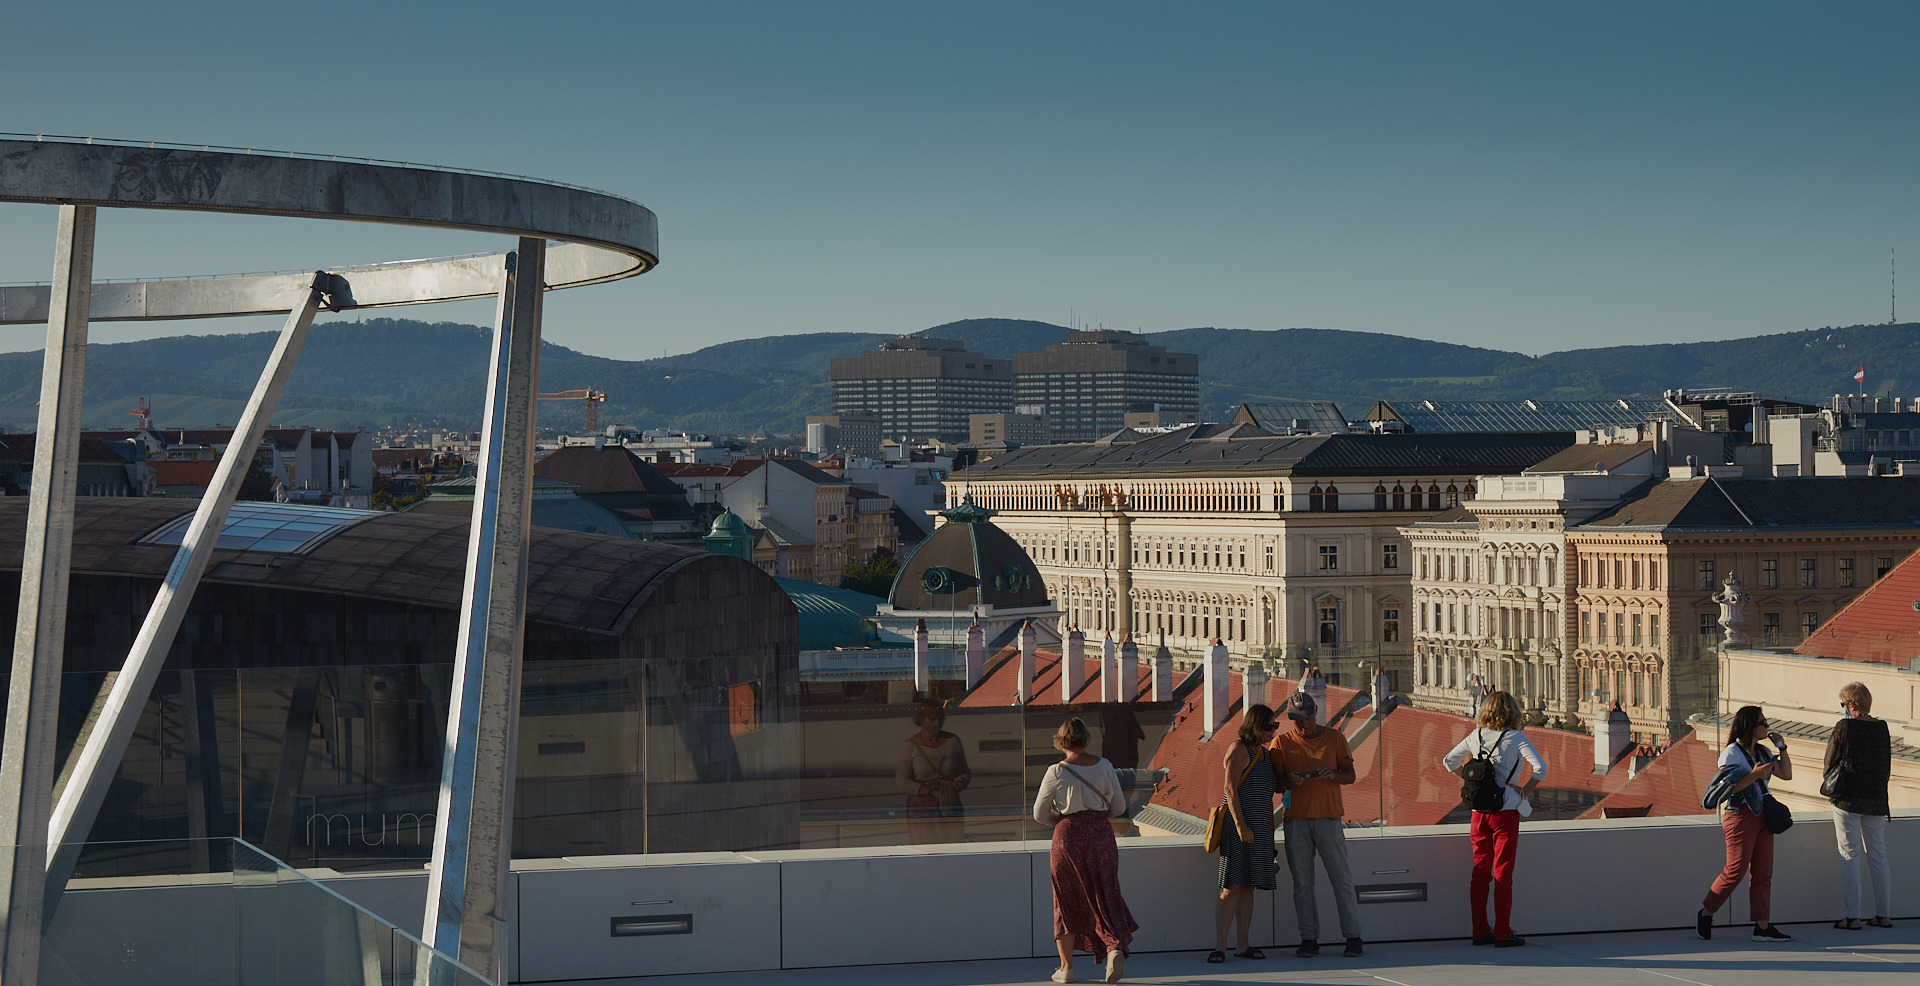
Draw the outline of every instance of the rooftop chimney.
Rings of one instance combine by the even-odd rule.
[[[1063,704],[1070,703],[1084,685],[1085,671],[1085,636],[1077,627],[1068,633],[1062,649],[1062,663],[1060,679],[1061,687],[1061,700]]]
[[[1159,631],[1159,643],[1153,657],[1151,699],[1155,702],[1172,701],[1173,658],[1165,643],[1165,629]]]
[[[965,659],[966,688],[970,690],[977,686],[984,673],[985,649],[983,630],[977,621],[970,626],[967,635]]]
[[[1138,648],[1131,635],[1127,635],[1120,644],[1117,671],[1115,678],[1115,696],[1113,700],[1117,702],[1127,702],[1135,700],[1137,693],[1136,688],[1139,661]]]
[[[1204,714],[1204,736],[1210,738],[1226,717],[1231,704],[1228,656],[1227,648],[1217,638],[1213,638],[1207,651],[1204,667]]]
[[[1606,774],[1610,768],[1632,745],[1630,720],[1621,708],[1618,701],[1614,699],[1607,709],[1595,718],[1593,725],[1595,763],[1593,769],[1594,774]]]
[[[1326,681],[1317,665],[1311,665],[1306,668],[1299,686],[1300,690],[1307,692],[1313,699],[1318,710],[1316,720],[1321,725],[1326,725],[1329,715],[1326,692],[1327,686]]]
[[[930,669],[929,636],[925,620],[920,618],[916,623],[914,639],[913,662],[914,686],[917,695],[924,697],[930,693]]]
[[[1016,683],[1016,700],[1018,704],[1025,705],[1031,701],[1036,659],[1036,633],[1029,621],[1024,621],[1019,636],[1019,660],[1018,677]]]
[[[1242,707],[1244,712],[1257,704],[1266,705],[1267,701],[1268,671],[1263,661],[1249,661],[1244,673]]]
[[[1100,702],[1120,702],[1116,644],[1109,633],[1103,640],[1099,675],[1100,679]]]

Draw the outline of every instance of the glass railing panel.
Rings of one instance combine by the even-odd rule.
[[[45,986],[139,986],[160,982],[188,986],[239,986],[236,928],[238,905],[229,868],[233,853],[229,839],[136,841],[87,845],[47,924],[41,948],[39,983]]]

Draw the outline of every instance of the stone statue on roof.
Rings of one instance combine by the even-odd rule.
[[[1720,606],[1719,625],[1724,633],[1724,644],[1729,646],[1746,644],[1745,627],[1746,619],[1745,604],[1751,601],[1751,595],[1744,591],[1742,584],[1735,573],[1729,573],[1723,583],[1721,590],[1709,597]]]

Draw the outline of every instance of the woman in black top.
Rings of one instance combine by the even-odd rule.
[[[1889,812],[1888,789],[1891,763],[1890,732],[1886,722],[1870,716],[1872,695],[1864,684],[1856,682],[1842,687],[1839,696],[1844,717],[1834,726],[1826,750],[1823,777],[1839,768],[1838,786],[1830,792],[1842,869],[1845,917],[1833,925],[1842,930],[1859,930],[1862,926],[1860,859],[1864,854],[1873,883],[1876,914],[1870,923],[1877,927],[1891,927],[1891,886],[1884,839]]]
[[[1222,833],[1220,845],[1219,898],[1216,907],[1216,947],[1206,959],[1212,963],[1224,962],[1229,926],[1238,923],[1238,957],[1253,959],[1265,958],[1263,951],[1251,945],[1250,934],[1255,889],[1274,890],[1276,874],[1273,807],[1282,782],[1268,748],[1277,730],[1275,711],[1263,704],[1254,704],[1244,713],[1237,741],[1224,759],[1223,804],[1227,806],[1233,824]]]

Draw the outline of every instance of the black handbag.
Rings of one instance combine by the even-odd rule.
[[[1824,776],[1819,792],[1822,796],[1832,800],[1844,798],[1846,789],[1846,773],[1844,761],[1829,769]]]
[[[1790,810],[1781,802],[1766,793],[1763,797],[1762,815],[1763,821],[1769,831],[1777,835],[1786,832],[1794,823]]]

